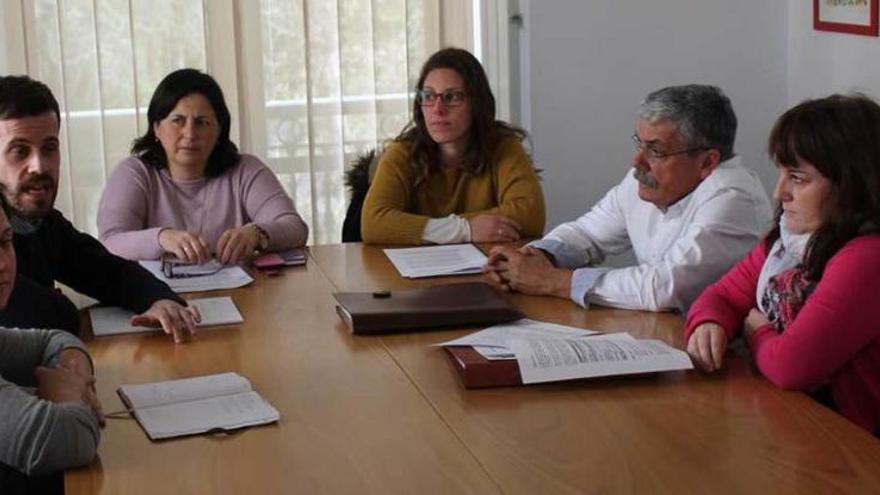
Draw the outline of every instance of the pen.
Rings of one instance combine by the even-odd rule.
[[[105,419],[132,419],[131,413],[134,413],[134,409],[125,408],[127,409],[122,409],[104,414]]]

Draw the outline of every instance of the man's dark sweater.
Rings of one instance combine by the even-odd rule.
[[[137,263],[111,254],[101,243],[91,236],[80,232],[58,211],[53,209],[41,222],[34,233],[21,233],[17,226],[23,221],[17,218],[11,222],[16,231],[14,245],[18,262],[18,273],[47,289],[54,289],[55,280],[106,305],[120,306],[136,313],[145,312],[156,300],[167,299],[186,305],[185,301],[176,294],[165,284]]]
[[[0,310],[0,327],[11,328],[28,328],[59,329],[64,330],[75,335],[79,335],[80,327],[80,317],[76,306],[58,290],[46,288],[19,274],[16,279],[14,287],[5,309]]]

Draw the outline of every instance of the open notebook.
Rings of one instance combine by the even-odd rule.
[[[119,386],[118,392],[123,401],[132,412],[150,439],[154,440],[210,432],[227,431],[250,426],[274,422],[280,418],[279,412],[257,393],[247,379],[236,373],[229,372],[220,374],[145,384]]]

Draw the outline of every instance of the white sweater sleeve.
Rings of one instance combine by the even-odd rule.
[[[436,244],[466,243],[471,241],[471,236],[470,225],[467,219],[457,215],[453,214],[446,217],[429,219],[423,232],[422,237],[423,241]]]

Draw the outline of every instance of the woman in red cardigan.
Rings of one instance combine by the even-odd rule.
[[[698,367],[709,372],[721,369],[727,343],[742,331],[757,366],[768,379],[781,388],[806,391],[867,430],[877,433],[880,422],[880,308],[877,297],[880,292],[880,106],[866,96],[834,96],[805,102],[784,113],[775,124],[769,139],[769,153],[778,166],[779,176],[774,195],[778,203],[776,225],[763,241],[716,283],[707,288],[689,310],[685,331],[687,350]]]

